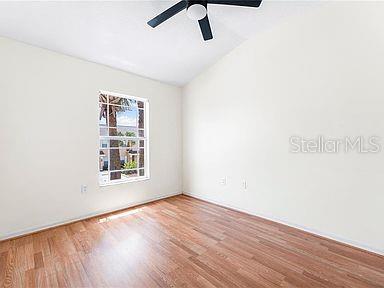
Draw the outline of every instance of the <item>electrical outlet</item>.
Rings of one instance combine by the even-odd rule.
[[[227,177],[224,177],[220,179],[220,184],[222,185],[226,185],[227,183]]]
[[[84,194],[87,192],[87,185],[81,185],[81,193]]]
[[[247,188],[247,182],[248,181],[244,180],[242,182],[243,189],[246,190]]]

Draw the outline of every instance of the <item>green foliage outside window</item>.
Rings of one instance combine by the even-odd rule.
[[[133,169],[137,168],[137,162],[135,161],[132,161],[125,163],[123,167],[123,169]]]
[[[135,132],[129,131],[125,132],[125,134],[120,131],[117,133],[117,136],[123,136],[130,137],[134,137],[136,136]]]

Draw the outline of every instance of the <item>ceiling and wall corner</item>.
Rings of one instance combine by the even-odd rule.
[[[154,29],[148,26],[146,22],[177,2],[156,0],[154,1],[71,1],[55,2],[45,1],[37,2],[0,1],[0,35],[50,50],[112,67],[170,84],[181,86],[185,84],[245,40],[260,32],[282,23],[291,17],[306,13],[316,7],[324,5],[321,1],[300,2],[288,1],[264,1],[259,8],[238,7],[219,5],[209,5],[208,12],[214,36],[213,40],[203,42],[198,24],[189,19],[184,11]]]

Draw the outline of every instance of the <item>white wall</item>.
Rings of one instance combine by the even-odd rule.
[[[384,231],[383,227],[384,211],[384,154],[366,155],[354,153],[324,154],[290,154],[289,136],[300,135],[310,138],[322,135],[329,137],[384,135],[384,10],[384,3],[374,2],[365,3],[348,1],[329,4],[309,15],[289,19],[283,25],[256,36],[236,49],[183,88],[183,140],[184,192],[225,205],[268,217],[384,254]],[[227,186],[220,185],[220,179],[228,176]],[[241,185],[243,179],[248,180],[248,189],[244,190]]]
[[[48,225],[165,196],[181,192],[181,109],[180,88],[174,87],[106,67],[19,43],[0,37],[0,108],[0,239]],[[151,179],[147,181],[99,188],[98,182],[98,94],[99,89],[147,98],[150,102],[150,155]],[[81,194],[80,190],[82,184],[88,185],[88,194]]]

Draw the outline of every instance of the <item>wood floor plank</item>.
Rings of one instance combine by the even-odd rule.
[[[85,220],[11,240],[0,242],[0,287],[185,287],[241,287],[352,287],[356,288],[375,287],[384,287],[384,257],[379,255],[267,220],[249,215],[189,197],[181,195],[132,208]]]

